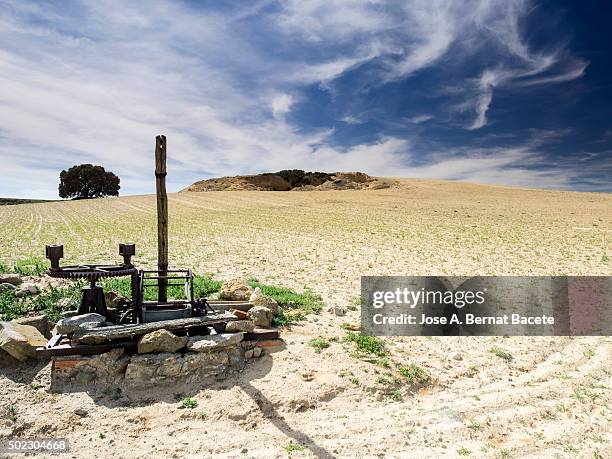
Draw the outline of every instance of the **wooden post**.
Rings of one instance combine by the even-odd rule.
[[[168,255],[168,206],[165,179],[166,175],[166,138],[163,134],[156,136],[155,163],[156,167],[155,171],[156,181],[157,207],[158,235],[158,267],[160,279],[159,279],[158,302],[167,302],[167,285]]]

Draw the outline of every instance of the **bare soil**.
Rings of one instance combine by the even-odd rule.
[[[266,282],[299,289],[310,287],[323,296],[326,306],[323,313],[282,332],[288,348],[250,363],[244,372],[208,386],[159,388],[137,393],[88,392],[57,395],[49,392],[49,366],[42,362],[36,367],[22,366],[4,369],[0,384],[0,437],[64,437],[70,440],[74,457],[333,457],[612,457],[612,338],[518,337],[387,338],[390,362],[405,365],[415,363],[430,374],[430,383],[417,386],[402,385],[398,394],[379,381],[389,369],[355,357],[353,343],[344,342],[342,324],[359,322],[359,310],[348,310],[346,317],[337,317],[326,310],[335,306],[350,308],[358,297],[360,275],[478,275],[491,274],[552,275],[612,275],[612,195],[519,189],[437,181],[401,180],[397,189],[359,191],[182,193],[170,196],[171,258],[178,267],[192,267],[197,272],[212,272],[221,279],[250,274]],[[20,205],[0,208],[0,262],[43,253],[45,243],[64,242],[67,261],[117,260],[117,242],[135,241],[138,248],[137,264],[155,264],[155,202],[152,195],[103,200]],[[199,406],[191,410],[179,409],[179,399],[194,396]],[[323,336],[331,345],[319,353],[307,342]],[[509,361],[489,351],[494,346],[512,355]],[[73,413],[78,407],[89,412],[85,418]]]

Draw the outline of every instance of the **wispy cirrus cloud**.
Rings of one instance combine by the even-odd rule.
[[[163,0],[152,0],[146,3],[72,1],[47,4],[6,0],[0,7],[0,157],[4,165],[0,194],[40,196],[55,196],[58,171],[80,162],[96,162],[120,173],[125,193],[152,191],[149,169],[154,134],[164,133],[169,137],[171,187],[176,190],[201,177],[290,168],[326,170],[357,169],[381,175],[493,180],[499,183],[542,184],[542,173],[516,164],[541,157],[521,146],[505,146],[485,152],[474,148],[450,148],[447,154],[433,151],[429,158],[413,146],[428,141],[416,134],[375,132],[368,141],[338,143],[334,123],[307,129],[298,116],[306,91],[319,87],[334,89],[331,103],[309,116],[342,120],[347,127],[360,128],[371,116],[364,110],[355,113],[333,105],[343,96],[342,79],[356,77],[365,91],[355,97],[367,97],[379,88],[412,78],[420,72],[449,62],[449,49],[455,59],[469,59],[487,44],[495,48],[494,66],[485,65],[478,77],[469,76],[454,82],[459,89],[453,97],[463,99],[464,113],[472,109],[476,115],[469,127],[475,130],[484,127],[496,89],[555,84],[581,77],[587,64],[561,48],[549,53],[533,51],[520,32],[520,19],[529,13],[525,2],[454,1],[311,1],[251,2],[235,7],[220,4],[207,7]],[[576,171],[567,171],[547,181],[550,186],[570,186]],[[433,112],[405,117],[409,124],[427,124]]]
[[[408,122],[416,124],[420,124],[430,120],[434,118],[432,115],[422,114],[420,115],[416,115],[407,119]]]

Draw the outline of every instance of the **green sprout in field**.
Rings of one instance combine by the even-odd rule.
[[[330,343],[324,338],[320,337],[309,340],[309,345],[314,348],[316,353],[321,353],[322,350],[330,347]]]
[[[284,447],[285,451],[290,455],[294,452],[304,451],[304,446],[290,442],[289,444]]]
[[[501,358],[506,361],[509,362],[513,360],[513,356],[509,353],[505,351],[498,347],[495,346],[488,350],[498,357]]]
[[[357,356],[366,356],[385,357],[388,353],[385,343],[381,338],[359,334],[354,332],[348,332],[345,338],[346,342],[351,342],[355,344],[356,352]]]
[[[407,381],[411,385],[423,384],[428,382],[430,378],[426,371],[415,363],[412,363],[407,366],[398,366],[398,371]]]
[[[198,401],[191,397],[187,397],[182,400],[180,405],[179,408],[186,409],[193,409],[197,407],[198,405]]]

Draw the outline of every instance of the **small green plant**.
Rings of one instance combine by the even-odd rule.
[[[180,405],[179,408],[186,409],[193,409],[197,407],[198,403],[196,399],[189,397],[187,397],[182,400]]]
[[[41,258],[28,258],[16,261],[13,267],[12,271],[21,275],[26,276],[39,276],[46,272],[49,267],[49,265],[47,261]]]
[[[510,457],[510,453],[509,450],[505,449],[501,449],[500,452],[500,458],[503,459],[508,459]]]
[[[324,338],[320,337],[318,338],[314,338],[309,341],[309,345],[314,348],[316,353],[321,353],[322,350],[330,347],[330,346],[329,342]]]
[[[34,390],[36,390],[42,387],[42,385],[38,383],[34,382],[33,381],[30,385],[30,388]]]
[[[498,357],[503,359],[508,362],[512,361],[513,360],[513,356],[509,353],[505,351],[498,347],[492,347],[489,351]]]
[[[595,356],[595,351],[591,350],[593,349],[589,349],[585,351],[584,352],[584,356],[590,359],[591,358],[594,356]]]
[[[403,401],[403,396],[400,390],[401,389],[395,389],[391,394],[391,398],[395,401]]]
[[[285,451],[290,455],[294,452],[298,451],[302,451],[305,449],[302,445],[291,442],[289,444],[284,447]]]
[[[368,355],[373,355],[379,357],[385,357],[388,353],[384,341],[377,337],[364,335],[353,332],[348,332],[345,338],[346,341],[355,343],[357,353],[359,356]]]
[[[398,371],[407,381],[411,385],[426,383],[430,379],[429,376],[425,370],[414,363],[409,364],[411,365],[405,366],[398,366]]]
[[[555,409],[559,412],[565,413],[569,411],[567,407],[561,402],[560,402],[555,405]]]
[[[464,447],[462,447],[457,450],[457,453],[462,456],[467,456],[471,455],[471,451],[468,449]]]
[[[469,423],[468,428],[475,431],[479,431],[482,430],[482,426],[481,425],[477,420],[473,419],[470,421],[470,425]]]
[[[593,441],[593,442],[600,443],[604,443],[606,442],[604,438],[599,434],[596,434],[591,437]]]
[[[103,433],[101,431],[98,435],[100,439],[105,439],[106,437],[107,436]]]
[[[251,280],[247,283],[253,288],[259,287],[264,295],[271,297],[277,301],[282,308],[289,309],[300,309],[306,314],[314,313],[317,314],[321,312],[323,305],[322,298],[310,290],[306,290],[302,293],[298,293],[288,288],[263,284],[255,280]]]
[[[378,376],[376,379],[376,383],[378,384],[387,385],[393,385],[395,382],[395,380],[390,377],[386,375],[382,376]]]
[[[578,449],[574,446],[571,444],[568,444],[564,445],[563,449],[565,452],[575,454],[579,452],[579,449]]]
[[[272,325],[276,327],[284,327],[292,325],[302,321],[306,319],[306,315],[303,311],[299,310],[292,310],[286,311],[280,308],[276,315],[275,314],[272,321]]]
[[[479,373],[480,371],[479,367],[473,365],[469,367],[466,373],[468,377],[473,377]]]
[[[16,298],[13,290],[0,291],[0,313],[6,321],[25,316],[32,312],[43,313],[48,316],[50,320],[55,321],[59,320],[62,310],[57,307],[57,302],[63,298],[71,298],[80,302],[81,294],[82,282],[75,282],[65,287],[50,287],[37,295],[23,298]]]
[[[360,382],[358,378],[354,376],[349,379],[349,380],[352,384],[357,385],[359,385]]]

